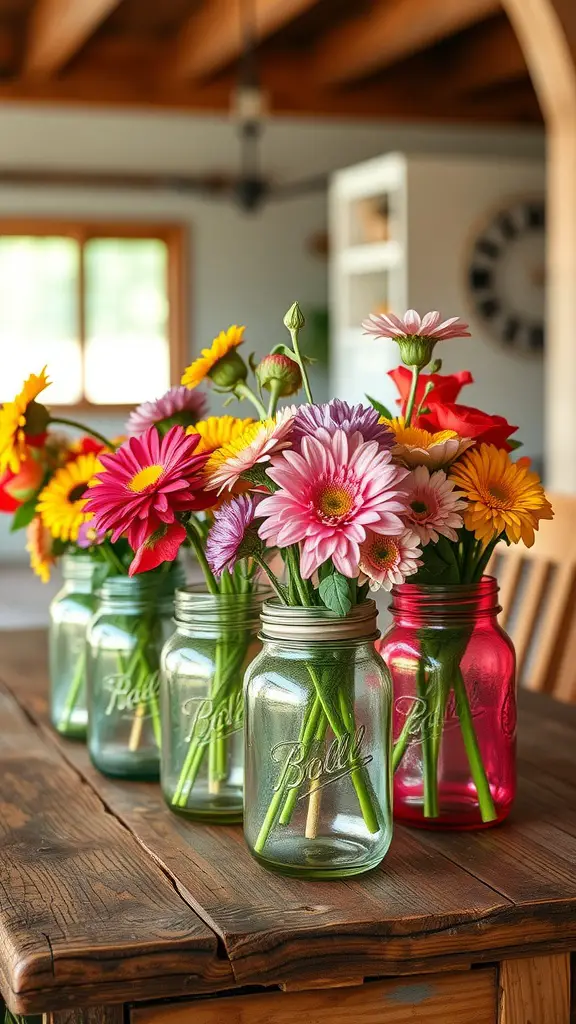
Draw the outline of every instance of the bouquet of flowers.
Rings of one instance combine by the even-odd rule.
[[[390,373],[399,390],[400,415],[394,415],[373,399],[392,438],[392,459],[409,470],[403,484],[407,504],[402,518],[418,547],[416,564],[407,581],[449,595],[452,587],[479,585],[494,550],[498,543],[533,545],[540,521],[552,518],[553,512],[537,474],[531,470],[528,458],[512,459],[511,454],[520,444],[511,437],[517,429],[503,418],[457,402],[460,390],[474,381],[468,371],[442,376],[440,359],[433,359],[435,345],[445,339],[469,337],[468,326],[455,317],[442,322],[439,312],[431,312],[422,317],[410,309],[403,318],[392,315],[372,315],[363,325],[367,335],[394,340],[398,344],[403,365]],[[485,824],[498,818],[477,735],[461,667],[472,634],[462,611],[461,624],[439,631],[437,622],[424,623],[418,631],[419,661],[416,671],[417,691],[409,713],[397,722],[393,767],[398,770],[407,754],[418,741],[423,773],[423,817],[429,819],[439,818],[438,768],[447,716],[458,721],[481,816]],[[462,593],[463,602],[472,598]]]

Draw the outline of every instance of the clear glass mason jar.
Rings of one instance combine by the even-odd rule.
[[[176,587],[183,582],[183,571],[178,564],[165,573],[144,573],[133,577],[115,576],[106,578],[99,595],[99,605],[87,629],[87,659],[88,747],[93,764],[105,774],[121,778],[155,780],[159,778],[159,760],[161,737],[159,701],[160,684],[159,661],[162,647],[172,630],[173,598]]]
[[[242,817],[244,760],[243,739],[243,678],[246,667],[261,648],[257,636],[261,604],[270,591],[263,590],[247,595],[212,595],[198,585],[177,590],[175,602],[176,631],[164,647],[161,658],[161,709],[162,731],[161,782],[166,803],[172,811],[194,818],[225,822],[240,821]]]
[[[264,867],[286,874],[315,880],[356,875],[376,867],[386,854],[392,838],[391,766],[392,691],[388,672],[373,643],[378,638],[375,603],[370,600],[354,608],[348,616],[340,618],[323,608],[286,607],[272,600],[263,606],[261,636],[264,648],[245,673],[245,787],[244,834],[251,852]]]
[[[394,691],[394,812],[396,819],[410,825],[435,829],[478,829],[497,824],[507,817],[516,793],[516,708],[515,657],[512,643],[498,623],[498,587],[495,579],[485,576],[478,584],[443,587],[405,584],[393,589],[392,625],[377,646],[392,675]]]
[[[63,587],[51,602],[49,637],[50,713],[52,724],[59,733],[70,738],[85,739],[87,726],[86,686],[86,629],[95,609],[97,601],[94,589],[94,574],[100,563],[88,555],[67,555],[62,559]]]

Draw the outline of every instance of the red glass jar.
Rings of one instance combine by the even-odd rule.
[[[394,694],[394,815],[397,820],[419,827],[449,829],[477,829],[494,825],[507,818],[516,792],[516,713],[515,658],[512,642],[498,624],[498,587],[495,579],[485,576],[478,584],[441,587],[404,584],[393,589],[392,625],[376,646],[391,672]]]

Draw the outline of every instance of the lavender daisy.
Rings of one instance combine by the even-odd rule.
[[[360,432],[365,443],[376,440],[381,449],[390,449],[394,442],[394,437],[385,424],[379,422],[380,417],[375,409],[360,404],[353,406],[340,399],[336,398],[327,403],[320,405],[304,405],[300,407],[294,421],[293,430],[293,448],[299,452],[302,439],[307,436],[317,436],[319,430],[324,429],[332,437],[340,428],[349,436],[355,432]]]
[[[134,436],[138,436],[144,433],[150,426],[160,427],[162,432],[177,424],[186,427],[191,425],[204,418],[208,408],[208,401],[204,394],[190,390],[183,386],[176,386],[171,388],[160,398],[156,400],[142,403],[131,413],[127,425],[128,433]]]
[[[257,494],[241,495],[222,505],[214,513],[214,521],[207,538],[206,547],[206,556],[210,567],[216,578],[220,578],[224,569],[232,573],[239,559],[253,555],[261,551],[262,545],[258,537],[258,524],[255,520],[257,507],[261,499]]]

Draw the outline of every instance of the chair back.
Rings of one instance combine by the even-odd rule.
[[[554,520],[541,522],[534,546],[528,550],[522,544],[509,546],[498,544],[487,571],[497,577],[500,587],[501,623],[511,637],[516,647],[519,684],[532,690],[546,692],[563,701],[576,702],[576,496],[559,495],[550,499],[555,512]]]

